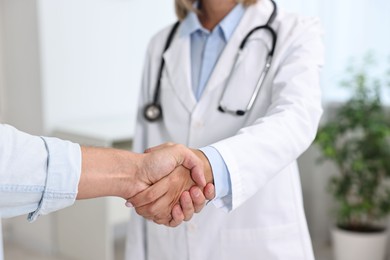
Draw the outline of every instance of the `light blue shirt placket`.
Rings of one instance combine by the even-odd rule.
[[[199,100],[204,90],[214,68],[223,50],[226,45],[226,40],[222,28],[218,25],[212,32],[202,29],[198,30],[191,35],[191,52],[192,70],[193,72],[192,77],[192,81],[194,93],[197,100]]]
[[[181,32],[183,34],[189,34],[191,41],[191,62],[192,86],[195,98],[199,101],[210,77],[217,63],[220,56],[244,14],[245,9],[241,4],[237,4],[227,16],[210,32],[202,26],[197,16],[194,12],[189,13],[183,22]],[[220,154],[215,148],[208,146],[201,149],[210,162],[214,176],[214,182],[216,190],[216,198],[223,201],[222,205],[218,203],[222,208],[231,209],[231,200],[232,192],[230,176],[227,166]]]

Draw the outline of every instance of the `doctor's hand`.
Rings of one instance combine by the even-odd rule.
[[[180,204],[175,205],[172,210],[172,219],[169,224],[169,226],[174,227],[180,225],[184,221],[189,221],[195,213],[199,213],[203,208],[205,206],[206,200],[212,200],[215,196],[215,189],[213,184],[208,183],[203,191],[198,187],[196,186],[191,187],[189,191],[184,191],[180,197]]]
[[[206,157],[199,150],[192,150],[202,161],[204,165],[204,169],[208,183],[204,189],[195,185],[188,172],[184,167],[178,167],[169,175],[143,192],[128,200],[136,209],[137,213],[157,223],[173,227],[191,219],[194,213],[200,212],[204,206],[206,199],[210,200],[214,198],[215,193],[212,176],[211,168]],[[158,150],[163,150],[172,145],[168,143],[147,150],[146,152],[155,152]]]

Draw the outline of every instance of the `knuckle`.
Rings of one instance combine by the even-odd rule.
[[[146,217],[145,211],[141,208],[135,208],[136,213],[139,215]]]
[[[150,216],[144,216],[144,218],[150,221],[154,221],[154,218]]]
[[[164,225],[169,225],[169,223],[172,219],[172,217],[168,215],[169,216],[163,216],[155,217],[153,221],[157,224]]]
[[[145,199],[147,202],[151,202],[155,200],[156,198],[156,192],[153,190],[150,191],[145,194]]]
[[[184,213],[184,220],[187,221],[191,219],[194,213],[194,210],[186,210]]]
[[[194,206],[200,207],[204,207],[203,206],[205,203],[205,198],[203,197],[198,197],[200,198],[196,198],[192,201],[194,202]]]
[[[156,210],[154,205],[150,205],[150,206],[145,207],[145,211],[147,215],[153,216],[156,215]]]
[[[191,212],[193,209],[193,207],[192,202],[188,201],[184,201],[180,203],[182,208],[183,208],[183,210],[187,212]]]
[[[161,225],[165,223],[165,221],[161,219],[154,219],[153,222],[157,224]]]
[[[132,205],[136,208],[140,206],[141,202],[139,198],[137,197],[135,197],[130,199],[127,201],[131,202]]]
[[[183,221],[177,221],[173,220],[169,222],[169,227],[175,227],[179,226],[182,222]]]
[[[185,217],[184,221],[186,221],[186,222],[192,219],[192,214],[191,216]]]

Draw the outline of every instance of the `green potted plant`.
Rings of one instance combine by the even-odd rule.
[[[333,116],[320,126],[315,142],[319,147],[322,155],[321,160],[331,160],[338,168],[338,173],[332,176],[329,182],[329,190],[335,201],[336,226],[332,231],[333,248],[336,260],[368,260],[383,260],[386,253],[387,236],[386,219],[390,212],[390,119],[381,98],[386,89],[390,84],[386,81],[389,77],[389,72],[383,77],[374,77],[371,72],[374,64],[373,60],[367,55],[362,66],[351,66],[347,72],[347,79],[343,81],[342,85],[351,91],[351,96],[346,102],[336,107]]]

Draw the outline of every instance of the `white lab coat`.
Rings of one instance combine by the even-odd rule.
[[[233,193],[231,198],[233,210],[228,213],[210,204],[190,221],[176,228],[169,228],[146,221],[133,214],[129,227],[127,247],[127,259],[144,260],[213,260],[262,259],[309,260],[314,258],[303,207],[300,182],[296,159],[308,148],[315,136],[320,117],[322,113],[319,80],[319,74],[323,61],[322,34],[318,20],[314,18],[303,18],[280,10],[272,26],[277,31],[278,39],[272,65],[259,95],[251,111],[242,117],[219,112],[217,109],[223,89],[228,88],[224,102],[231,108],[244,108],[249,100],[265,62],[264,45],[270,46],[270,36],[264,31],[253,34],[235,70],[231,68],[241,40],[254,27],[265,24],[273,10],[270,0],[262,0],[253,6],[249,7],[222,54],[200,100],[196,102],[191,86],[190,39],[177,33],[169,49],[164,55],[166,67],[163,73],[160,98],[163,111],[163,120],[156,123],[147,123],[142,115],[144,105],[152,100],[163,48],[170,28],[164,29],[153,38],[148,50],[139,106],[138,124],[134,143],[136,151],[168,141],[180,143],[193,147],[212,146],[218,150],[229,169]],[[233,70],[230,86],[225,86],[227,79]],[[221,205],[224,201],[218,200],[214,205]]]

